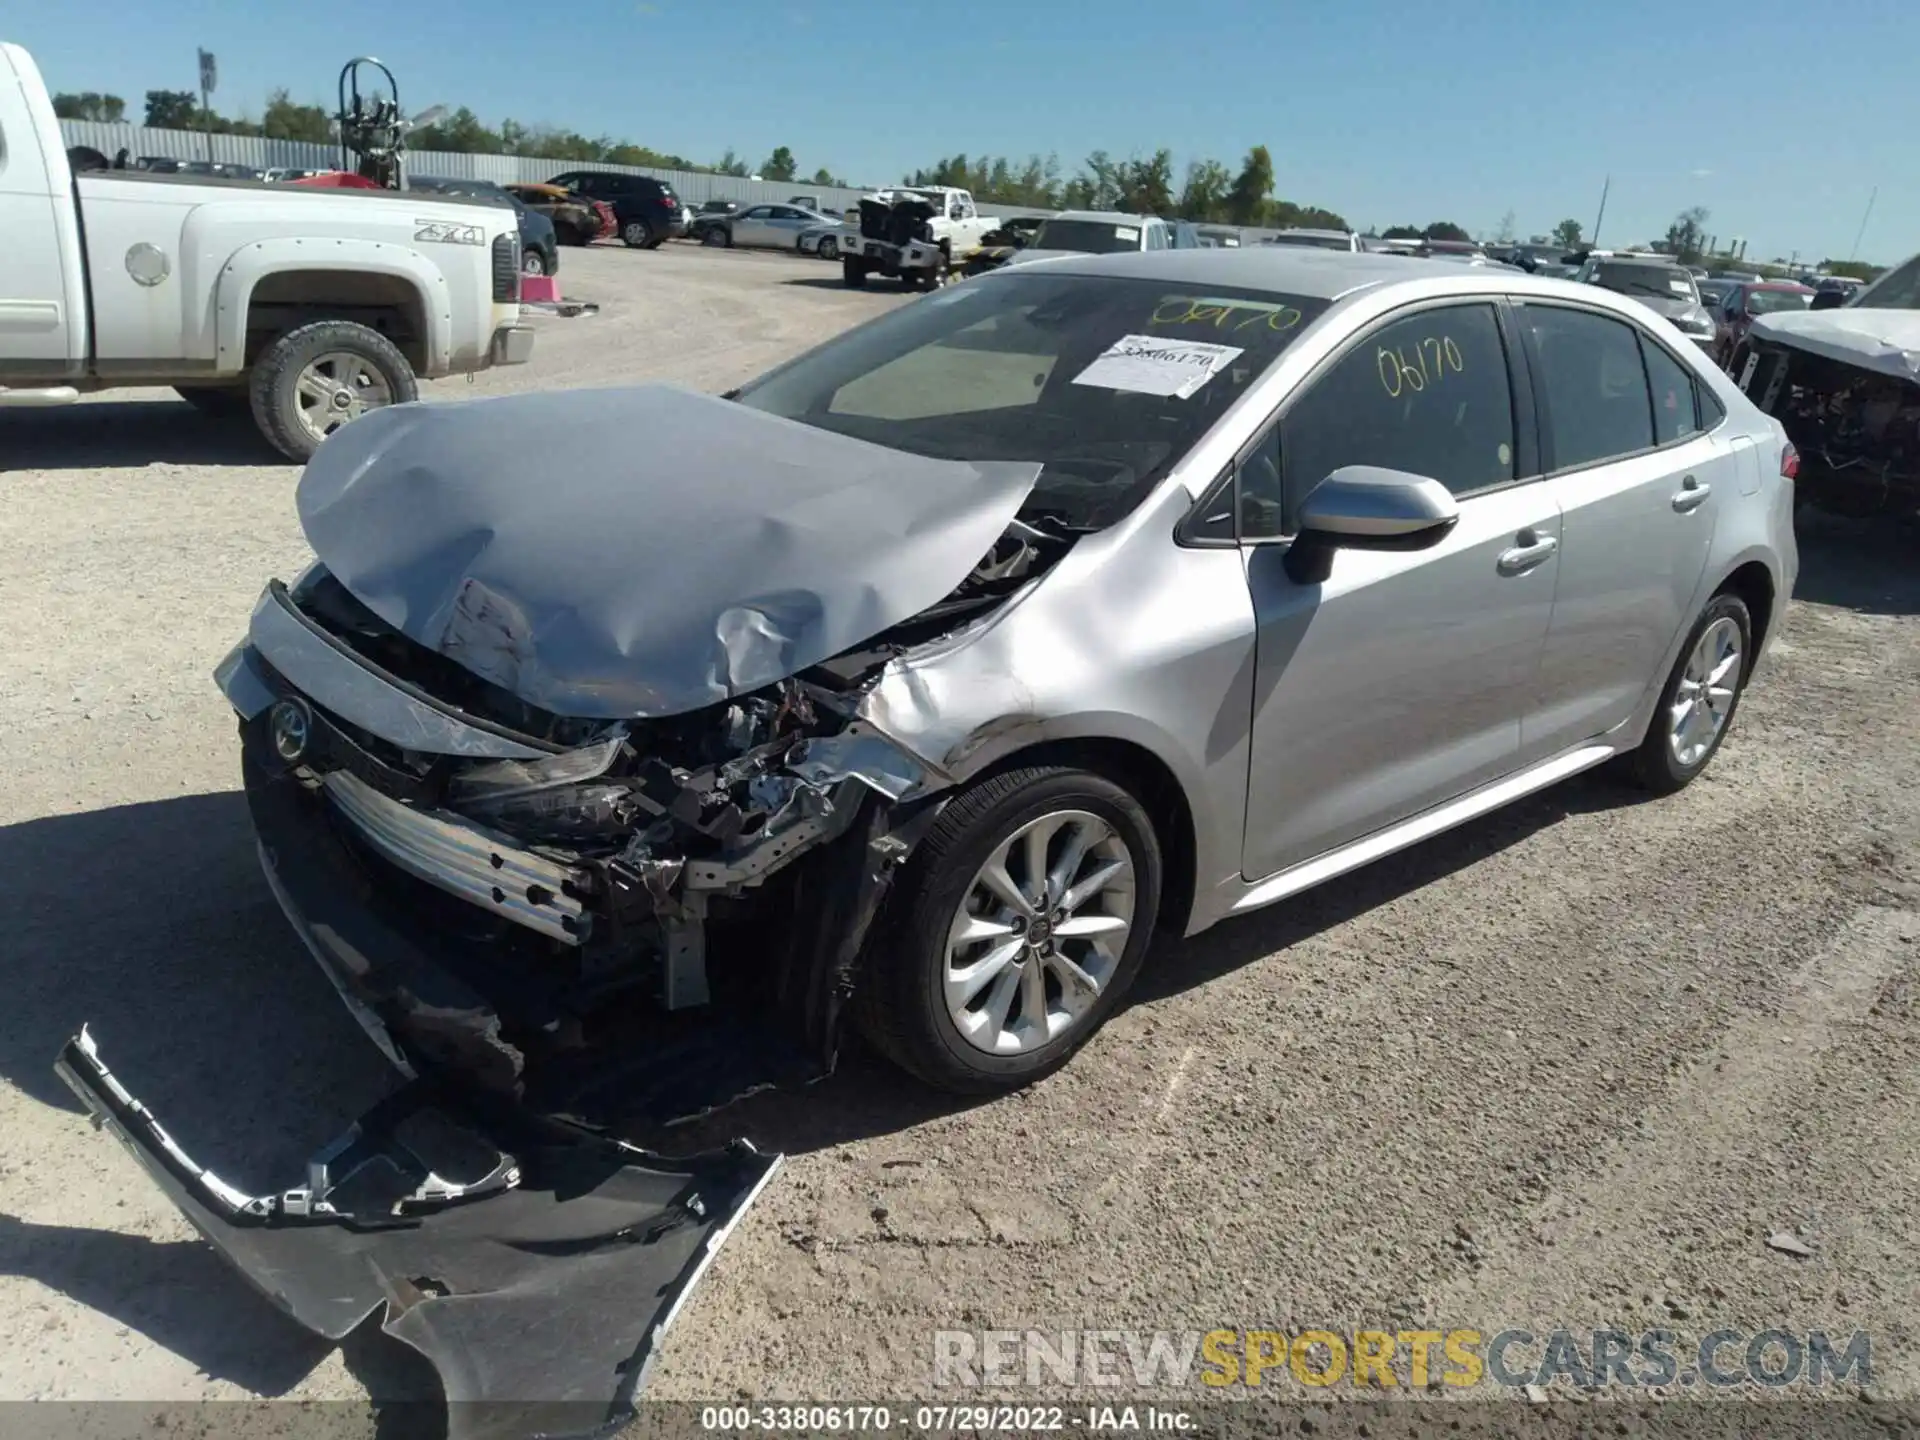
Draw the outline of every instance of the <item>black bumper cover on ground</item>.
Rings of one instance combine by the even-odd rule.
[[[111,1074],[84,1030],[62,1050],[55,1069],[94,1116],[115,1134],[206,1238],[291,1317],[325,1337],[339,1339],[380,1310],[384,1329],[429,1359],[445,1387],[450,1440],[606,1432],[626,1422],[665,1330],[716,1249],[780,1164],[745,1144],[677,1161],[508,1111],[484,1115],[435,1096],[418,1082],[386,1099],[310,1162],[307,1186],[264,1197],[246,1196],[194,1162]]]

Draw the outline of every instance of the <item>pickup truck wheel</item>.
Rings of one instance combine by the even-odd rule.
[[[943,250],[934,264],[918,274],[916,278],[918,288],[925,291],[933,291],[942,288],[948,281],[952,263]]]
[[[868,277],[868,271],[865,262],[849,257],[842,260],[843,284],[850,288],[864,288]]]
[[[621,232],[621,237],[625,245],[632,248],[652,248],[653,238],[650,226],[643,220],[636,219],[624,223]]]
[[[246,416],[250,409],[249,394],[244,386],[222,387],[177,387],[176,394],[206,417],[214,419],[234,419]]]
[[[1002,772],[963,791],[943,811],[899,877],[871,941],[852,1000],[861,1033],[884,1055],[931,1085],[953,1093],[983,1094],[1019,1088],[1058,1067],[1113,1014],[1139,969],[1155,927],[1163,862],[1155,830],[1140,802],[1121,786],[1088,771],[1047,765]]]
[[[280,337],[259,356],[251,372],[250,395],[254,419],[270,442],[290,459],[305,462],[328,435],[371,409],[418,399],[418,382],[406,357],[384,336],[369,327],[335,319],[301,326]]]

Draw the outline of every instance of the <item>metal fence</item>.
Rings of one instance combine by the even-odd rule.
[[[694,207],[710,199],[728,199],[744,203],[783,203],[802,195],[817,200],[824,213],[838,215],[859,202],[861,188],[815,186],[802,181],[759,181],[708,173],[518,156],[409,150],[408,171],[417,175],[511,183],[540,182],[568,170],[591,169],[648,175],[667,182],[683,202]],[[63,120],[61,124],[66,146],[88,146],[111,158],[124,148],[132,160],[146,156],[184,161],[207,159],[210,137],[214,162],[245,165],[264,170],[277,167],[335,168],[342,157],[338,145],[143,127],[130,124]],[[982,212],[997,217],[1044,216],[1055,212],[1037,208],[981,202]],[[1242,230],[1243,243],[1254,243],[1274,232]]]
[[[408,169],[413,174],[508,183],[539,182],[566,171],[585,168],[649,175],[668,183],[683,201],[696,206],[709,199],[729,199],[747,203],[783,203],[799,195],[816,198],[827,211],[836,214],[857,203],[861,189],[818,186],[802,181],[758,181],[708,173],[518,156],[409,150]],[[127,124],[64,120],[61,124],[66,146],[88,146],[112,158],[124,147],[133,160],[143,156],[247,165],[260,169],[280,167],[335,168],[341,161],[338,145],[150,128]]]

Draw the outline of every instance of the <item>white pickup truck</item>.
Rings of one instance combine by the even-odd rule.
[[[869,274],[877,273],[900,280],[912,288],[937,289],[979,250],[983,237],[997,227],[999,221],[979,214],[969,191],[947,186],[920,186],[882,191],[861,197],[857,211],[849,210],[848,221],[853,233],[839,240],[844,282],[849,287],[864,287]]]
[[[208,415],[252,417],[269,441],[292,459],[305,460],[331,432],[373,406],[417,399],[417,380],[527,361],[534,341],[519,306],[519,241],[515,211],[485,202],[373,189],[315,189],[130,170],[73,171],[46,87],[32,58],[19,45],[0,46],[0,407],[66,405],[85,393],[121,386],[169,385]]]

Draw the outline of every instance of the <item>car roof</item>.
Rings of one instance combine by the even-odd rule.
[[[1345,239],[1351,238],[1353,231],[1304,227],[1285,227],[1275,232],[1279,235],[1293,235]]]
[[[1069,253],[1012,268],[1011,275],[1039,272],[1146,279],[1181,285],[1220,285],[1332,302],[1361,290],[1405,289],[1413,299],[1424,295],[1529,295],[1560,298],[1636,314],[1639,302],[1596,287],[1556,278],[1535,277],[1515,267],[1411,264],[1400,256],[1280,246],[1132,251],[1101,255]]]
[[[1142,225],[1157,217],[1115,211],[1067,210],[1045,218],[1123,225]]]

